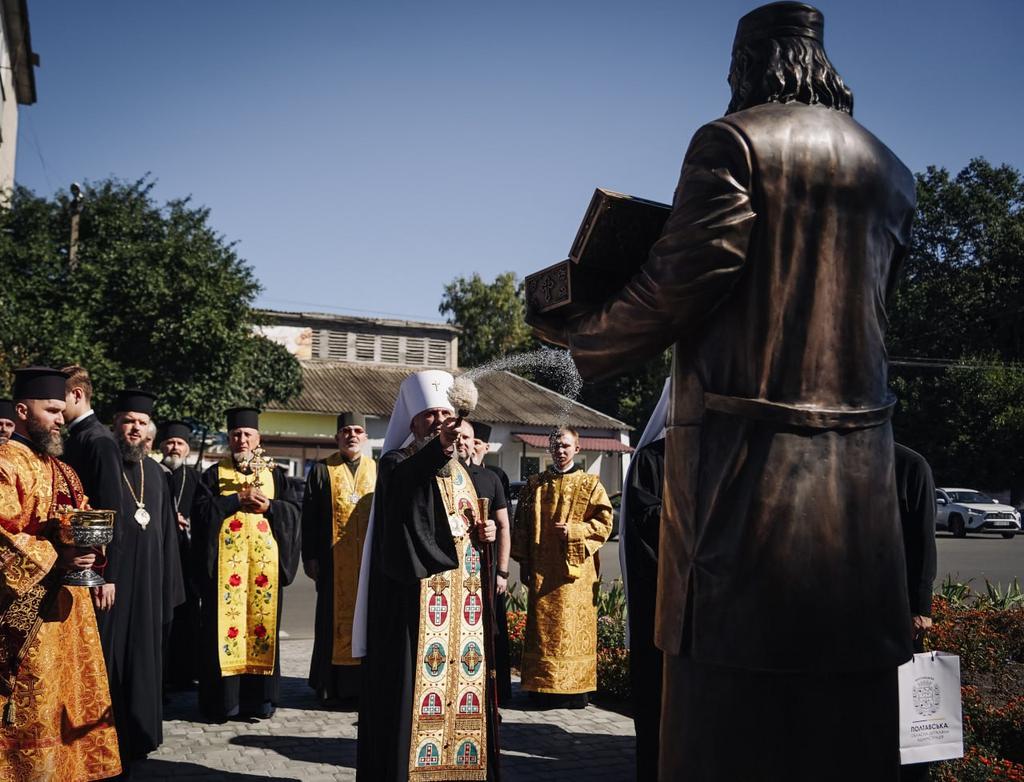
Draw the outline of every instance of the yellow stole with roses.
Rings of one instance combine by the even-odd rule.
[[[280,588],[278,549],[268,521],[263,515],[239,511],[224,519],[220,530],[218,548],[218,624],[219,660],[222,677],[244,674],[273,675],[276,654],[278,593]],[[274,499],[274,483],[271,471],[265,468],[250,474],[240,473],[230,461],[223,461],[218,468],[219,491],[222,496],[236,494],[244,487],[259,482],[259,490],[269,499]]]

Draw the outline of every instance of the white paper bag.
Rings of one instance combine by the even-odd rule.
[[[947,760],[964,756],[959,656],[940,652],[915,654],[914,658],[898,668],[901,764],[905,764]]]

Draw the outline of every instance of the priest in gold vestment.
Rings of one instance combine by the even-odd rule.
[[[513,533],[511,556],[520,564],[523,581],[528,586],[529,600],[521,672],[522,688],[548,704],[580,709],[586,706],[589,693],[596,690],[597,609],[596,602],[597,569],[594,556],[612,532],[612,507],[606,491],[595,475],[588,474],[574,465],[573,459],[579,451],[579,434],[566,426],[553,435],[551,449],[553,465],[541,474],[531,476],[521,491]]]
[[[352,656],[352,627],[362,554],[377,475],[376,462],[362,453],[366,442],[365,418],[362,414],[347,412],[338,415],[336,435],[338,451],[314,465],[307,479],[302,507],[302,555],[305,574],[316,582],[317,594],[314,645],[308,683],[325,707],[352,706],[359,693],[359,659]]]
[[[121,770],[106,672],[89,588],[65,586],[60,583],[64,571],[90,567],[95,560],[95,552],[60,545],[54,535],[56,506],[86,507],[87,501],[75,471],[55,458],[62,451],[60,428],[63,423],[65,374],[44,367],[16,371],[14,392],[16,420],[13,438],[0,446],[0,709],[0,782],[80,782],[117,776]]]

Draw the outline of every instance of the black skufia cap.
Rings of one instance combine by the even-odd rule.
[[[485,423],[475,421],[471,421],[474,431],[475,438],[485,442],[490,442],[490,439],[492,431],[492,427]]]
[[[4,419],[13,421],[17,420],[13,401],[9,399],[0,399],[0,419]]]
[[[69,375],[59,370],[47,367],[33,366],[16,370],[12,395],[15,401],[26,399],[65,399],[65,384]]]
[[[339,431],[346,427],[355,426],[362,427],[365,431],[366,425],[366,416],[360,413],[348,412],[343,412],[337,416],[337,426],[336,431]]]
[[[259,418],[260,410],[253,407],[234,407],[226,411],[227,425],[227,429],[229,432],[235,429],[244,428],[259,429]]]
[[[156,395],[147,391],[139,389],[124,389],[118,393],[115,405],[115,413],[130,412],[143,414],[151,416],[155,405]]]
[[[188,424],[179,420],[171,420],[163,423],[160,427],[157,442],[162,443],[167,440],[173,438],[179,438],[188,442],[192,434],[192,427]]]
[[[792,36],[808,38],[824,44],[824,18],[821,11],[807,4],[794,2],[777,2],[758,7],[745,15],[739,20],[734,41],[734,47],[760,40]]]

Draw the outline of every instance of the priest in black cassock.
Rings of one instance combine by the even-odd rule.
[[[192,559],[190,522],[192,504],[200,479],[198,469],[186,463],[190,450],[189,440],[192,434],[192,427],[184,421],[173,420],[163,422],[159,429],[157,440],[163,456],[162,464],[169,471],[167,475],[176,518],[178,543],[184,578],[185,600],[175,610],[165,651],[165,684],[172,689],[188,689],[198,678],[198,656],[196,646],[199,628],[200,595],[191,566]]]
[[[476,495],[466,470],[453,457],[458,425],[446,393],[454,381],[448,372],[428,370],[411,374],[402,384],[385,438],[367,543],[364,550],[353,635],[353,654],[364,658],[358,727],[357,778],[361,782],[430,782],[434,780],[494,780],[498,778],[497,709],[488,684],[488,593],[482,568],[482,544],[495,540],[494,523],[476,518]]]
[[[231,457],[205,470],[192,509],[192,545],[201,601],[199,648],[199,708],[213,722],[236,717],[272,717],[279,701],[280,660],[279,635],[283,588],[292,582],[297,570],[300,553],[300,515],[298,500],[283,471],[267,458],[260,447],[259,410],[242,406],[226,411]]]
[[[154,394],[133,389],[120,392],[115,405],[114,435],[122,456],[119,472],[122,485],[112,543],[107,547],[104,577],[107,583],[93,589],[100,635],[106,663],[122,765],[127,774],[131,762],[138,761],[162,744],[162,628],[184,596],[172,499],[161,467],[147,456],[146,433],[155,402]]]
[[[362,555],[377,476],[376,462],[362,451],[366,443],[365,416],[359,413],[345,412],[338,415],[335,439],[339,450],[313,465],[307,480],[302,508],[302,534],[303,566],[307,576],[316,582],[315,638],[308,682],[323,706],[330,708],[354,707],[360,691],[360,663],[352,654],[352,626]]]
[[[79,365],[70,365],[61,370],[68,375],[65,385],[65,417],[67,433],[63,460],[69,464],[80,477],[91,507],[99,509],[112,509],[117,507],[121,500],[123,480],[121,451],[110,429],[99,420],[92,408],[93,387],[88,371]]]

